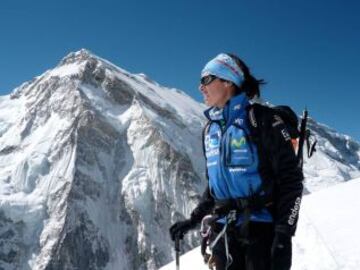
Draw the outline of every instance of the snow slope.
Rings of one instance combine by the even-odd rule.
[[[342,183],[320,191],[304,196],[301,208],[297,232],[293,242],[293,265],[292,270],[356,270],[360,269],[360,235],[358,231],[360,227],[360,219],[357,215],[360,208],[360,202],[359,198],[360,190],[360,178],[358,178],[346,183]],[[198,270],[205,269],[209,269],[203,263],[199,247],[190,251],[182,256],[180,261],[181,269],[194,269]],[[159,269],[166,270],[175,269],[175,263],[173,262]]]

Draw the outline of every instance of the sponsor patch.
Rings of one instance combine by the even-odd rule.
[[[239,118],[236,118],[234,122],[239,125],[242,125],[243,123],[243,119]]]
[[[210,157],[219,155],[219,149],[214,149],[206,151],[206,156],[209,158]]]
[[[235,148],[236,150],[236,148],[240,148],[245,145],[246,145],[246,138],[244,137],[239,138],[238,140],[234,139],[231,140],[231,146]]]
[[[236,110],[240,110],[241,108],[241,104],[236,104],[238,105],[235,105],[233,109]]]
[[[248,170],[245,168],[238,167],[236,168],[230,168],[229,171],[232,172],[245,172]]]
[[[208,162],[207,164],[207,167],[215,166],[219,163],[216,161],[212,162]]]
[[[216,148],[218,148],[220,143],[220,132],[216,132],[215,134],[207,135],[206,134],[205,141],[205,149],[208,150]]]

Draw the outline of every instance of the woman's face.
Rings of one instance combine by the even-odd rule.
[[[232,84],[217,78],[213,80],[208,84],[200,84],[199,89],[202,92],[205,104],[211,107],[212,106],[220,108],[224,107],[224,106],[229,99],[233,96],[234,92],[234,88]]]

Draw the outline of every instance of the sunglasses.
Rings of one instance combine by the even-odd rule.
[[[204,86],[208,85],[216,79],[217,79],[217,77],[213,75],[209,75],[202,77],[200,80],[201,85],[205,85]]]

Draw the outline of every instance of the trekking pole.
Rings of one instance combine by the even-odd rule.
[[[176,260],[176,270],[180,270],[180,238],[178,234],[175,239],[175,244]]]

